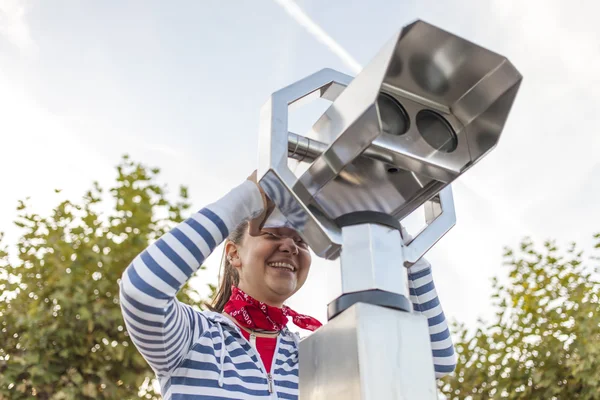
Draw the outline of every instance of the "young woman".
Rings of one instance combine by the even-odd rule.
[[[268,210],[272,210],[272,204],[258,185],[254,174],[216,202],[202,209],[180,224],[137,256],[124,272],[120,284],[121,305],[126,326],[134,344],[156,373],[164,399],[296,399],[298,395],[298,336],[287,328],[288,317],[299,327],[313,331],[320,326],[319,320],[297,313],[285,306],[284,302],[304,285],[311,265],[311,256],[307,246],[276,209],[261,227]],[[415,310],[428,318],[436,376],[440,377],[454,370],[455,356],[448,328],[433,284],[430,265],[424,260],[409,269],[410,291]],[[176,299],[176,294],[216,247],[226,239],[223,263],[223,276],[211,311],[198,311]]]

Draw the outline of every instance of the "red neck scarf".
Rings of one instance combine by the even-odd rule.
[[[317,320],[309,316],[300,314],[291,309],[285,305],[281,308],[270,306],[253,298],[235,286],[232,286],[232,293],[229,300],[225,305],[223,311],[232,316],[241,325],[250,329],[256,329],[270,331],[280,331],[287,325],[288,321],[287,317],[291,317],[294,324],[299,327],[308,330],[313,331],[323,325]]]

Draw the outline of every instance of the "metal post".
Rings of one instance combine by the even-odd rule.
[[[399,399],[425,400],[437,398],[434,373],[426,319],[422,316],[374,305],[363,303],[356,303],[310,336],[300,342],[300,399],[321,400],[364,400]]]
[[[341,278],[343,295],[330,304],[328,324],[300,342],[300,399],[323,400],[436,399],[435,375],[432,362],[427,321],[423,316],[412,313],[408,290],[407,271],[404,267],[403,246],[399,230],[391,227],[372,223],[365,223],[342,228]]]

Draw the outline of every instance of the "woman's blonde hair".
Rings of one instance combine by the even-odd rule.
[[[211,303],[207,305],[210,310],[221,313],[224,307],[231,295],[231,287],[239,285],[239,275],[237,270],[230,263],[227,259],[224,248],[220,270],[220,280],[218,289],[216,291]],[[241,245],[242,242],[248,229],[248,222],[246,221],[237,226],[230,234],[226,240],[238,245]]]

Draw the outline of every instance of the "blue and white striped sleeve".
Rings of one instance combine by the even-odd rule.
[[[178,301],[175,296],[193,274],[197,271],[204,261],[238,224],[260,214],[264,208],[259,190],[253,182],[245,181],[216,202],[202,209],[164,235],[136,257],[123,273],[120,283],[120,300],[123,317],[129,334],[134,344],[158,376],[166,376],[180,363],[195,339],[200,336],[207,326],[207,322],[201,315],[189,306]]]
[[[456,356],[448,325],[439,300],[435,287],[432,274],[431,266],[426,260],[422,259],[410,267],[408,273],[410,297],[412,303],[415,311],[420,313],[427,317],[436,378],[440,378],[454,371],[456,364]]]

